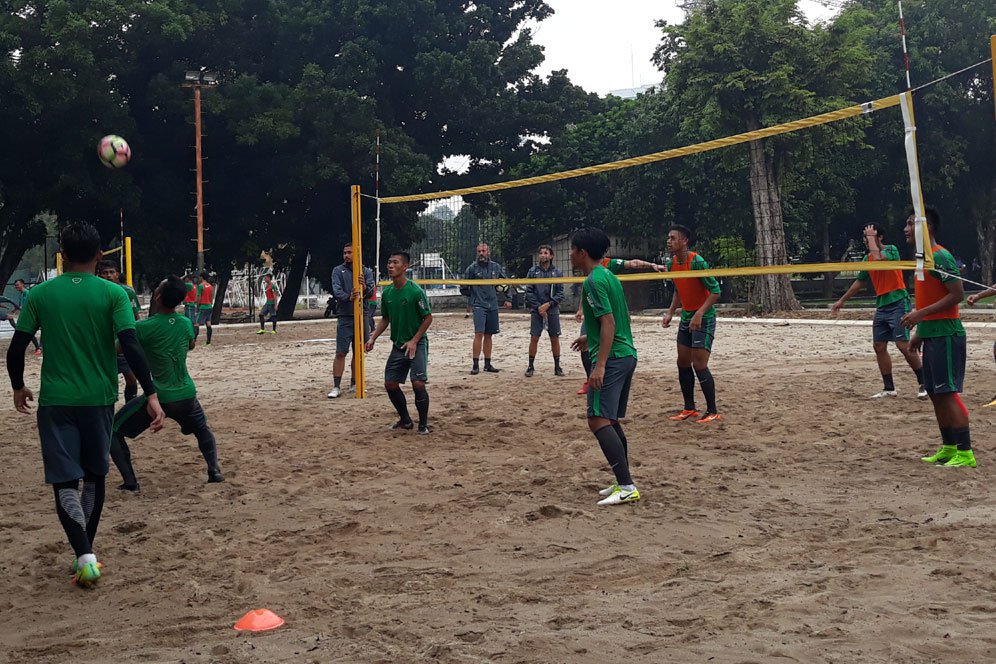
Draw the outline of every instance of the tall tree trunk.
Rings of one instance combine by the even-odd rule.
[[[301,241],[297,243],[287,276],[285,287],[278,304],[277,313],[279,320],[285,320],[292,319],[294,315],[301,284],[305,273],[310,244],[306,241]]]
[[[977,216],[976,231],[979,247],[979,258],[980,267],[979,282],[989,285],[996,283],[996,192],[990,192],[984,199],[984,204],[979,208]]]
[[[218,282],[215,288],[215,300],[213,306],[211,319],[213,324],[219,324],[223,310],[223,305],[228,286],[231,279],[231,268],[221,272],[218,276]]]
[[[0,284],[7,284],[11,276],[17,268],[27,251],[33,247],[43,243],[45,239],[45,225],[36,219],[25,223],[4,220],[5,229],[0,235]]]
[[[753,211],[755,222],[757,259],[760,266],[785,265],[788,261],[778,179],[775,172],[774,160],[766,152],[764,139],[749,142],[750,162],[750,181]],[[752,298],[752,304],[759,306],[761,311],[797,310],[801,308],[793,293],[789,274],[767,274],[756,277],[756,285]]]

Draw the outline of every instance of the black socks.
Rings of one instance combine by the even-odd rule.
[[[884,391],[895,391],[895,387],[893,378],[892,374],[884,374],[882,375],[884,386]]]
[[[394,406],[399,415],[401,423],[410,424],[412,421],[407,409],[407,401],[403,391],[399,388],[391,390],[388,390],[388,395],[391,402]]]
[[[607,425],[594,433],[606,459],[611,467],[619,485],[632,485],[632,480],[629,470],[628,461],[625,448],[614,426]]]
[[[415,398],[415,403],[419,418],[418,429],[425,429],[427,426],[427,422],[429,406],[429,396],[427,391],[424,386],[420,388],[413,386]]]
[[[700,387],[705,397],[707,404],[707,413],[718,413],[716,402],[715,385],[711,371],[707,368],[700,370],[695,370],[695,373],[698,378]]]
[[[695,410],[694,390],[695,382],[695,373],[692,367],[679,367],[678,371],[679,375],[679,382],[684,400],[684,410]]]

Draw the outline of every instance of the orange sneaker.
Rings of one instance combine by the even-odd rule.
[[[669,419],[673,421],[683,421],[701,414],[696,410],[690,410],[686,409],[675,415],[669,416]]]
[[[707,424],[712,422],[722,420],[721,416],[717,413],[707,413],[701,418],[695,421],[699,424]]]
[[[588,389],[589,385],[588,381],[585,381],[578,391],[577,394],[579,395],[583,395],[587,394]]]

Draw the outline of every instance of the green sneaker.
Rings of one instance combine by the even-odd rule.
[[[73,578],[74,583],[81,587],[91,587],[97,583],[101,576],[101,564],[99,563],[87,563],[77,570]]]
[[[598,491],[598,495],[605,497],[609,496],[616,492],[619,488],[618,482],[613,482],[611,485]]]
[[[958,450],[950,460],[945,463],[943,467],[970,467],[974,468],[977,464],[972,450]]]
[[[933,455],[921,458],[921,461],[928,463],[945,463],[952,459],[957,454],[957,447],[953,445],[942,445]]]

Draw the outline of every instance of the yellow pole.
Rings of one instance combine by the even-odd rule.
[[[362,260],[361,196],[360,186],[353,185],[351,189],[352,247],[352,256],[353,288],[362,294],[354,302],[354,355],[356,366],[356,398],[361,399],[365,398],[365,322],[364,313],[365,301],[363,295],[365,288]]]
[[[61,251],[56,254],[56,259],[57,275],[63,274],[63,261]]]
[[[132,262],[132,238],[126,235],[124,248],[125,256],[126,282],[128,286],[134,288]]]
[[[993,75],[994,89],[996,89],[996,35],[991,35],[991,49],[992,59]],[[994,94],[994,104],[996,104],[996,94]]]

